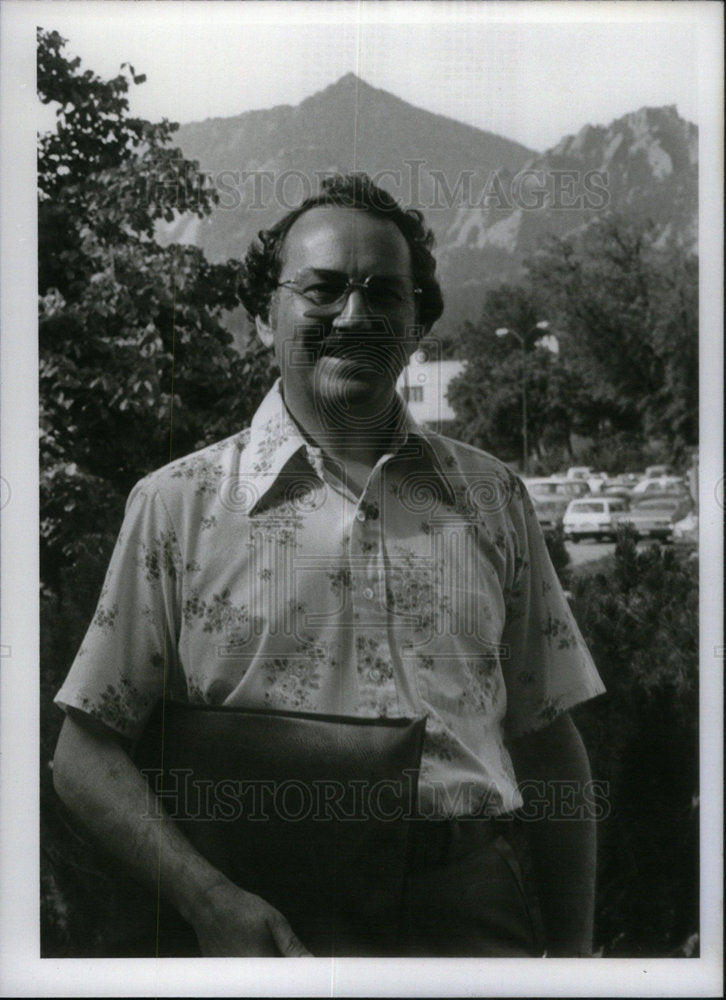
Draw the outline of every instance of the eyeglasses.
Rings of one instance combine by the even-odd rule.
[[[308,315],[321,317],[333,315],[342,310],[347,299],[354,288],[361,289],[371,310],[386,313],[391,313],[404,308],[411,303],[412,296],[419,296],[423,289],[414,287],[412,279],[404,276],[392,276],[370,275],[361,281],[357,281],[343,272],[301,271],[292,279],[279,282],[277,286],[290,288],[309,302],[315,308],[308,310]]]

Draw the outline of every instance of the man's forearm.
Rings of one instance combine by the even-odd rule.
[[[164,812],[127,754],[112,736],[99,735],[69,717],[65,720],[54,758],[54,782],[59,795],[92,834],[141,883],[158,892],[194,927],[203,956],[301,956],[309,954],[283,915],[262,898],[237,886],[199,854]]]
[[[216,886],[228,880],[198,853],[158,805],[150,812],[150,789],[122,747],[114,740],[97,735],[68,717],[64,723],[54,759],[54,782],[60,797],[89,831],[139,882],[161,893],[191,924],[206,895]]]
[[[589,955],[592,947],[596,862],[596,841],[595,822],[587,793],[590,771],[586,752],[580,736],[568,715],[564,715],[543,730],[513,742],[511,751],[525,804],[523,809],[545,929],[548,954],[552,956]]]

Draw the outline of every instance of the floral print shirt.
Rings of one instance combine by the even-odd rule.
[[[55,702],[84,711],[132,740],[139,735],[156,701],[164,695],[194,702],[379,717],[428,715],[419,792],[421,806],[438,815],[505,812],[522,805],[505,739],[545,726],[567,708],[604,690],[552,567],[530,499],[520,480],[499,461],[479,450],[418,427],[407,413],[390,451],[379,459],[360,498],[346,488],[344,474],[305,440],[286,410],[277,383],[265,398],[248,429],[152,473],[134,487],[94,618]]]

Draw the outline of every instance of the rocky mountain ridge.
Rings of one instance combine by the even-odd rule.
[[[220,203],[209,220],[180,221],[164,228],[163,239],[201,244],[212,261],[243,256],[251,239],[315,189],[320,176],[337,171],[364,170],[404,203],[422,209],[436,236],[439,267],[447,305],[440,327],[452,332],[463,319],[476,319],[487,287],[518,275],[522,260],[545,234],[564,236],[608,210],[654,221],[662,239],[671,236],[695,247],[697,236],[698,135],[696,126],[682,119],[674,106],[639,109],[605,126],[587,125],[541,154],[507,139],[420,109],[349,74],[295,106],[287,105],[183,125],[176,136],[185,156],[196,160],[220,193]]]

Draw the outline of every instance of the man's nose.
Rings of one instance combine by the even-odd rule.
[[[356,286],[348,292],[342,309],[333,320],[333,326],[338,329],[355,328],[371,324],[373,317],[364,289]]]

